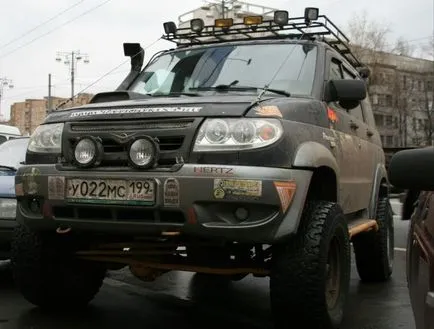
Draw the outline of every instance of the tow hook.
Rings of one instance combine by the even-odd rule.
[[[65,228],[65,227],[60,226],[56,229],[56,233],[61,234],[66,234],[70,232],[71,230],[71,228],[69,227]]]

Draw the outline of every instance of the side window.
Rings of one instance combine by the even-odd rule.
[[[342,79],[342,75],[341,66],[340,62],[334,59],[332,59],[332,60],[330,63],[330,69],[329,76],[329,80],[338,79]]]
[[[4,143],[7,139],[5,136],[1,135],[0,136],[0,144]]]

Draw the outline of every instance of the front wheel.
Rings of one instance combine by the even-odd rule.
[[[75,240],[70,236],[47,234],[32,232],[24,226],[20,226],[16,229],[14,240],[12,244],[12,255],[11,260],[14,279],[19,290],[26,299],[33,304],[48,309],[69,309],[84,307],[92,300],[99,290],[104,279],[106,271],[103,265],[76,259],[73,254],[75,250]]]
[[[341,209],[336,203],[321,201],[312,201],[307,204],[296,236],[286,244],[273,247],[272,264],[270,280],[270,291],[272,312],[277,329],[287,329],[297,327],[300,323],[306,328],[337,328],[342,321],[344,309],[349,288],[351,264],[350,247],[348,227]]]

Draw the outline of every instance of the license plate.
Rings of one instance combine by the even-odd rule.
[[[115,204],[128,204],[149,205],[153,205],[155,201],[155,180],[116,180],[70,179],[67,180],[66,193],[66,200],[74,202],[92,203]]]

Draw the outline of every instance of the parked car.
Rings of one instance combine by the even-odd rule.
[[[25,159],[26,150],[29,138],[10,139],[0,145],[0,260],[9,258],[10,246],[10,242],[15,224],[16,209],[15,188],[14,181],[16,172],[18,168]]]
[[[8,140],[12,139],[19,138],[22,136],[20,131],[18,127],[2,124],[0,124],[0,144],[1,144]]]
[[[402,151],[395,154],[392,158],[389,169],[390,182],[396,187],[408,189],[407,195],[404,202],[402,214],[403,220],[410,220],[410,226],[407,245],[407,279],[411,301],[416,323],[417,329],[434,329],[434,169],[434,147]]]

